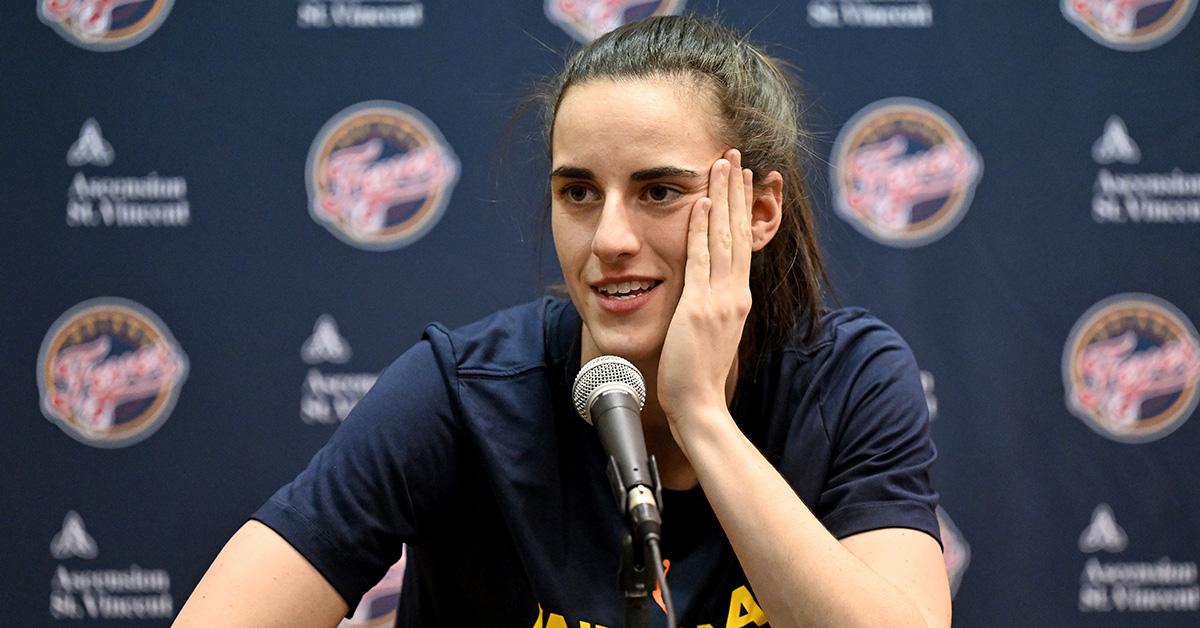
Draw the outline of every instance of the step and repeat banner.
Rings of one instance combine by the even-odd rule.
[[[262,501],[303,467],[383,369],[435,320],[454,326],[539,296],[557,275],[544,221],[546,160],[532,119],[514,116],[534,81],[560,68],[564,54],[617,25],[652,14],[697,12],[746,30],[799,70],[813,136],[810,175],[838,303],[869,307],[906,336],[921,366],[940,456],[935,469],[946,561],[960,626],[1200,626],[1200,419],[1195,419],[1200,380],[1200,33],[1195,0],[1023,0],[997,3],[938,0],[503,0],[287,0],[233,3],[162,0],[25,0],[0,7],[0,253],[3,257],[0,394],[4,401],[3,626],[167,626],[224,542]],[[344,625],[390,626],[405,563],[402,559]]]

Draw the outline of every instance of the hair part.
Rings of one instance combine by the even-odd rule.
[[[779,60],[773,59],[736,32],[712,20],[688,15],[652,17],[620,27],[598,38],[572,56],[561,73],[539,91],[543,139],[549,153],[555,119],[564,96],[571,87],[596,80],[688,79],[713,97],[720,125],[717,137],[742,152],[742,164],[753,171],[755,188],[761,190],[763,178],[774,170],[783,177],[783,203],[780,227],[770,242],[751,257],[750,285],[753,302],[742,344],[742,359],[760,355],[761,349],[798,331],[804,343],[813,340],[819,331],[824,289],[828,280],[820,254],[801,155],[810,141],[800,122],[799,91]]]

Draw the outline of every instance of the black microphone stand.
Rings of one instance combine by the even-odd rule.
[[[609,458],[608,477],[619,507],[625,514],[626,529],[622,537],[619,573],[619,582],[624,598],[625,617],[624,626],[628,628],[649,628],[650,596],[656,583],[656,571],[647,561],[646,542],[652,535],[657,541],[660,537],[661,522],[641,520],[635,517],[632,508],[627,508],[628,497],[615,458]],[[660,513],[662,504],[661,483],[655,458],[651,455],[649,459],[649,468],[653,494]]]
[[[619,575],[620,583],[624,597],[624,625],[628,628],[649,628],[649,598],[655,579],[654,572],[646,566],[643,549],[635,548],[631,532],[627,530],[623,535]]]

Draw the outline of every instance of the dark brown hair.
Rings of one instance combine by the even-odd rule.
[[[783,201],[781,225],[773,239],[752,257],[750,284],[753,302],[742,347],[744,357],[756,356],[765,345],[779,341],[796,329],[805,341],[813,340],[819,328],[823,286],[828,283],[818,246],[801,155],[808,138],[799,121],[799,97],[797,88],[780,63],[730,29],[714,21],[694,16],[659,16],[628,24],[600,37],[571,56],[562,72],[541,90],[542,128],[548,149],[559,105],[569,87],[595,80],[675,78],[692,79],[714,96],[723,125],[720,135],[731,146],[741,150],[743,166],[753,170],[756,187],[770,171],[778,171],[783,177]]]

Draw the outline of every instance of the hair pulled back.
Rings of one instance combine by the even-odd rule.
[[[663,78],[692,80],[714,98],[720,115],[718,137],[742,153],[742,166],[752,169],[756,188],[770,171],[778,171],[783,177],[783,202],[781,224],[774,238],[752,257],[750,284],[753,302],[742,348],[755,356],[764,345],[782,339],[796,327],[805,341],[811,340],[818,330],[825,273],[816,239],[813,216],[800,155],[805,136],[799,121],[799,95],[789,76],[781,68],[781,64],[745,40],[741,35],[714,21],[688,15],[653,17],[625,25],[604,35],[574,54],[543,94],[543,132],[547,148],[562,98],[572,86],[596,80],[646,79]]]

